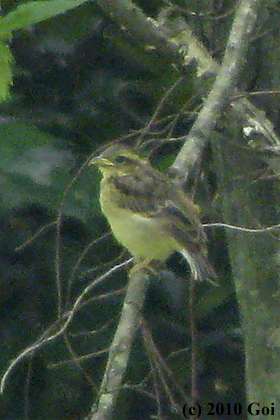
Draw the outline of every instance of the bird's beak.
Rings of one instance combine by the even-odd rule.
[[[100,158],[99,156],[92,158],[89,162],[88,164],[91,165],[97,164],[97,163]]]
[[[90,160],[89,165],[106,166],[113,166],[113,164],[110,160],[106,158],[101,155],[95,157]]]

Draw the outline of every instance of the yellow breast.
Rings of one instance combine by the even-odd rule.
[[[109,222],[114,235],[121,244],[128,249],[131,254],[137,258],[155,260],[165,260],[170,254],[176,250],[177,244],[173,238],[164,228],[164,222],[160,219],[152,219],[145,217],[138,213],[135,213],[128,209],[120,208],[115,204],[114,196],[111,192],[107,184],[102,182],[101,187],[100,201],[102,210]]]

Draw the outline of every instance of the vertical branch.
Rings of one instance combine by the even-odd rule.
[[[143,269],[131,272],[127,292],[125,298],[119,323],[114,338],[110,347],[109,355],[100,391],[99,402],[92,407],[91,413],[88,417],[88,420],[105,420],[110,419],[120,390],[127,367],[133,341],[139,323],[140,315],[144,302],[149,280],[149,272]]]
[[[193,166],[200,156],[205,143],[209,138],[219,116],[224,108],[229,102],[230,96],[234,91],[238,75],[243,63],[247,51],[254,27],[257,16],[257,8],[259,4],[259,0],[242,0],[237,10],[236,14],[229,37],[222,65],[218,73],[212,89],[208,96],[200,113],[190,132],[186,137],[185,143],[172,166],[172,170],[185,178],[189,170]]]

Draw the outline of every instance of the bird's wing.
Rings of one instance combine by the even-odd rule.
[[[200,223],[198,207],[189,199],[179,187],[163,175],[155,171],[146,171],[145,176],[142,172],[138,174],[137,172],[128,176],[116,177],[113,181],[116,189],[120,192],[117,204],[121,207],[127,208],[136,213],[141,213],[141,216],[149,218],[156,218],[159,223],[162,219],[162,228],[166,229],[184,248],[189,243],[204,245],[206,241],[206,236]]]
[[[137,213],[141,213],[142,216],[150,217],[158,212],[162,207],[166,198],[166,180],[156,173],[147,171],[144,173],[140,173],[136,172],[127,176],[119,176],[111,179],[117,192],[120,192],[116,196],[118,207],[127,208],[132,211]]]
[[[197,206],[194,205],[182,191],[174,190],[170,194],[172,199],[167,204],[163,210],[163,218],[168,219],[168,224],[164,227],[172,236],[176,241],[179,246],[177,249],[187,260],[191,269],[194,280],[201,280],[210,279],[215,280],[217,277],[215,271],[212,267],[207,258],[207,245],[206,247],[207,238],[199,219],[198,214],[199,214]],[[173,193],[175,196],[172,198]]]
[[[187,260],[190,266],[194,280],[215,279],[216,275],[207,258],[206,235],[200,222],[198,208],[187,196],[182,189],[169,180],[157,173],[150,172],[146,172],[144,176],[136,173],[132,175],[115,178],[113,182],[115,189],[114,199],[117,200],[117,206],[128,209],[139,214],[143,218],[149,219],[153,218],[156,222],[158,229],[166,232],[169,236],[173,237],[178,245],[177,249]]]
[[[175,201],[169,201],[163,209],[160,216],[169,221],[166,228],[172,235],[177,242],[182,245],[182,248],[188,248],[190,247],[194,249],[199,248],[204,254],[204,248],[206,241],[206,236],[204,232],[203,228],[196,214],[196,206],[190,206],[187,213],[185,207],[184,209]]]

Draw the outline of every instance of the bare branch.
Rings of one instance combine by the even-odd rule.
[[[97,2],[102,9],[111,17],[111,19],[116,21],[123,30],[128,30],[133,37],[140,43],[141,43],[146,51],[153,51],[169,57],[175,59],[178,65],[180,55],[176,43],[168,40],[155,21],[146,17],[140,8],[135,5],[132,1],[128,0],[97,0]],[[183,62],[182,57],[181,60]]]
[[[211,78],[205,79],[205,74],[218,75],[214,88],[208,98],[199,119],[186,139],[189,144],[184,147],[174,165],[174,171],[183,177],[199,156],[205,142],[209,138],[210,132],[214,126],[218,115],[225,106],[229,100],[229,94],[238,95],[238,91],[233,89],[233,85],[237,78],[240,67],[245,56],[252,33],[259,3],[257,0],[243,0],[237,10],[233,27],[230,35],[227,49],[221,70],[219,71],[220,66],[214,61],[206,49],[192,33],[191,29],[183,19],[177,19],[173,22],[164,20],[168,15],[168,10],[160,15],[158,21],[146,17],[142,11],[129,0],[97,0],[100,7],[123,28],[131,33],[144,48],[155,54],[164,54],[169,61],[180,68],[195,60],[197,68],[197,77],[202,79],[201,94],[208,92],[211,87]],[[231,107],[241,116],[245,130],[250,127],[262,135],[264,144],[274,147],[279,145],[280,141],[271,123],[260,110],[250,103],[248,99],[240,97],[231,102]]]
[[[115,266],[89,284],[78,297],[75,301],[73,305],[71,310],[66,313],[47,329],[36,342],[31,345],[21,352],[10,364],[3,376],[0,383],[0,393],[3,393],[6,385],[7,380],[11,373],[18,364],[21,361],[32,354],[37,350],[42,347],[48,343],[52,342],[63,335],[72,321],[76,313],[81,307],[83,301],[85,297],[96,285],[101,283],[104,279],[108,277],[115,272],[131,263],[134,258],[131,258]]]
[[[234,90],[236,81],[247,51],[254,27],[257,15],[257,8],[260,3],[256,0],[242,0],[236,14],[229,37],[222,65],[219,71],[212,89],[208,96],[203,107],[198,116],[198,117],[186,139],[185,143],[172,166],[172,170],[183,177],[185,177],[189,170],[199,158],[201,151],[210,135],[222,110],[229,104],[229,99]]]
[[[99,400],[97,407],[93,406],[92,413],[88,416],[88,420],[103,420],[112,418],[110,417],[118,396],[126,370],[133,340],[138,327],[141,311],[144,301],[149,280],[149,272],[144,269],[135,270],[131,273],[126,296],[124,302],[120,320],[112,343],[110,347],[109,355],[106,368],[101,387]]]

